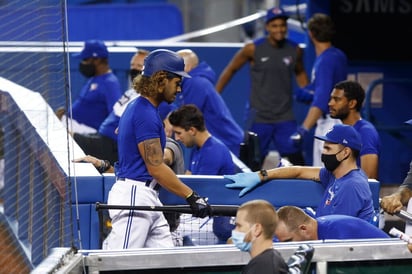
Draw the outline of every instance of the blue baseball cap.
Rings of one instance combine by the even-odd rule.
[[[72,55],[75,57],[80,57],[82,60],[90,58],[107,58],[108,56],[108,50],[106,46],[103,41],[99,40],[89,40],[85,42],[84,47],[80,53],[76,53]]]
[[[164,49],[153,50],[145,59],[144,62],[144,66],[142,74],[143,76],[147,76],[149,77],[159,71],[165,71],[173,73],[183,77],[191,78],[191,76],[184,71],[185,66],[184,59],[174,52],[170,50]]]
[[[337,124],[331,129],[327,132],[325,136],[313,136],[317,139],[329,142],[331,143],[340,144],[344,146],[349,147],[360,152],[362,144],[361,138],[359,134],[352,126],[343,124]]]
[[[282,8],[276,7],[272,8],[267,10],[266,19],[265,23],[267,24],[269,22],[273,20],[278,18],[282,18],[285,20],[287,20],[289,17]]]
[[[412,119],[405,121],[404,123],[411,125],[412,125]]]

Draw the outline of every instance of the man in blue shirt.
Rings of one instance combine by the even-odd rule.
[[[321,240],[339,240],[360,239],[383,238],[390,238],[389,235],[377,227],[364,220],[352,216],[342,215],[330,215],[314,218],[305,213],[302,209],[294,206],[283,206],[277,210],[279,220],[275,232],[276,238],[282,242]]]
[[[203,114],[206,127],[211,134],[225,144],[235,156],[239,157],[240,144],[243,142],[244,134],[242,128],[237,124],[222,97],[216,91],[214,86],[216,81],[216,75],[212,68],[204,61],[200,62],[196,53],[189,49],[183,49],[176,52],[185,60],[185,70],[193,78],[184,78],[182,84],[182,90],[175,102],[179,106],[186,104],[195,104]]]
[[[316,13],[308,20],[308,34],[315,48],[316,58],[312,68],[311,79],[311,83],[302,89],[299,89],[296,95],[297,101],[310,101],[311,105],[305,118],[302,124],[294,134],[289,138],[299,146],[310,129],[316,125],[315,135],[323,135],[335,124],[342,122],[338,119],[333,119],[329,117],[329,112],[328,103],[334,84],[340,81],[346,80],[348,67],[346,54],[332,45],[332,39],[335,32],[334,25],[332,19],[327,14]],[[323,145],[323,141],[315,139],[313,145],[313,166],[324,166],[321,160],[321,156]]]
[[[204,117],[201,111],[193,104],[187,104],[189,105],[184,105],[171,113],[168,118],[173,130],[175,139],[183,144],[187,147],[192,148],[190,159],[190,163],[186,174],[201,175],[216,175],[233,174],[235,170],[235,167],[229,150],[221,141],[210,134],[204,123]]]
[[[97,133],[85,134],[75,133],[73,136],[78,145],[81,147],[86,154],[92,155],[98,158],[108,160],[113,165],[118,160],[117,137],[116,131],[120,118],[128,104],[132,100],[139,96],[139,95],[132,87],[124,92],[122,96],[114,104],[110,113],[101,124]],[[143,69],[144,59],[149,53],[149,51],[141,49],[139,49],[132,57],[130,61],[130,69],[129,71],[130,79],[131,84],[134,78],[141,73],[142,69]],[[165,102],[164,105],[168,105]]]
[[[365,92],[361,85],[358,82],[347,80],[336,83],[332,91],[328,105],[329,105],[330,118],[339,119],[345,124],[353,126],[360,136],[362,141],[362,145],[357,163],[369,178],[374,179],[378,179],[378,172],[380,148],[381,145],[379,135],[373,124],[366,120],[362,119],[360,112],[362,107],[365,96]]]
[[[96,133],[104,119],[111,113],[113,106],[120,97],[122,93],[120,84],[118,79],[112,71],[109,65],[108,58],[109,53],[107,48],[103,41],[99,40],[89,40],[85,42],[84,47],[80,53],[73,56],[80,58],[79,70],[88,80],[81,90],[78,98],[74,101],[71,112],[72,116],[69,120],[68,130],[74,133]],[[66,122],[65,115],[61,121]],[[57,113],[62,111],[57,109]]]
[[[166,136],[162,119],[160,117],[158,107],[163,102],[172,103],[181,90],[180,86],[182,77],[190,77],[184,70],[184,60],[173,51],[162,49],[158,49],[150,53],[145,59],[143,72],[134,81],[134,88],[141,94],[138,98],[130,102],[120,119],[118,131],[118,140],[119,160],[115,166],[116,181],[109,192],[108,199],[108,205],[144,205],[151,206],[162,205],[157,192],[159,186],[185,199],[190,206],[195,217],[203,218],[211,215],[211,209],[206,199],[201,197],[189,187],[182,182],[170,168],[163,162],[163,153],[166,141]],[[129,210],[109,210],[112,221],[112,229],[105,242],[104,249],[121,249],[151,247],[174,247],[168,224],[162,212],[148,212]]]
[[[205,120],[201,111],[194,104],[188,104],[180,107],[169,115],[169,121],[172,126],[174,134],[176,140],[182,143],[187,147],[192,148],[189,165],[186,174],[193,175],[215,175],[234,174],[235,168],[229,149],[218,139],[211,135],[205,125]],[[230,223],[230,217],[213,217],[213,230],[218,239],[218,243],[225,243],[230,236],[231,231],[233,227]],[[184,223],[187,216],[183,215],[181,223]]]
[[[238,196],[242,196],[262,182],[273,179],[290,178],[313,180],[319,182],[325,189],[323,197],[316,210],[316,217],[334,214],[342,214],[357,217],[365,220],[369,222],[373,221],[374,213],[372,195],[368,182],[368,179],[364,172],[357,166],[357,160],[361,146],[361,140],[359,134],[353,127],[348,125],[338,124],[333,127],[325,136],[315,136],[315,138],[325,141],[322,155],[321,157],[325,167],[292,166],[276,168],[269,170],[261,170],[260,172],[244,173],[239,173],[235,175],[224,175],[235,183],[225,185],[229,188],[243,188]]]

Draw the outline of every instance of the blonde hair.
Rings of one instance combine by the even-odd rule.
[[[280,222],[283,222],[290,232],[295,230],[298,229],[301,224],[308,223],[310,220],[310,216],[307,215],[301,208],[294,206],[284,206],[280,208],[279,208],[277,212],[279,219]]]
[[[275,230],[277,226],[278,222],[278,216],[275,208],[272,204],[265,200],[256,199],[258,200],[252,200],[245,203],[240,206],[238,210],[246,211],[246,221],[251,224],[258,223],[262,225],[263,231],[264,236],[266,239],[273,238]]]

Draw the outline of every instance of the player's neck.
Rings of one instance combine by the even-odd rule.
[[[332,46],[331,42],[315,42],[314,44],[316,55],[316,56],[320,56],[321,54]]]
[[[362,119],[361,118],[361,117],[359,112],[354,112],[350,113],[345,119],[342,119],[342,123],[344,124],[353,126],[355,123]]]
[[[197,138],[196,143],[197,147],[201,148],[207,140],[211,137],[210,133],[206,130],[202,132],[198,131],[197,133],[196,140]]]

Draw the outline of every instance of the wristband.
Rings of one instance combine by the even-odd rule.
[[[268,175],[267,170],[263,169],[261,170],[260,171],[260,175],[262,176],[263,180],[261,181],[266,181],[268,179]]]
[[[100,160],[101,162],[101,164],[99,168],[98,169],[99,172],[102,173],[106,172],[110,167],[111,165],[109,161],[107,160]]]

